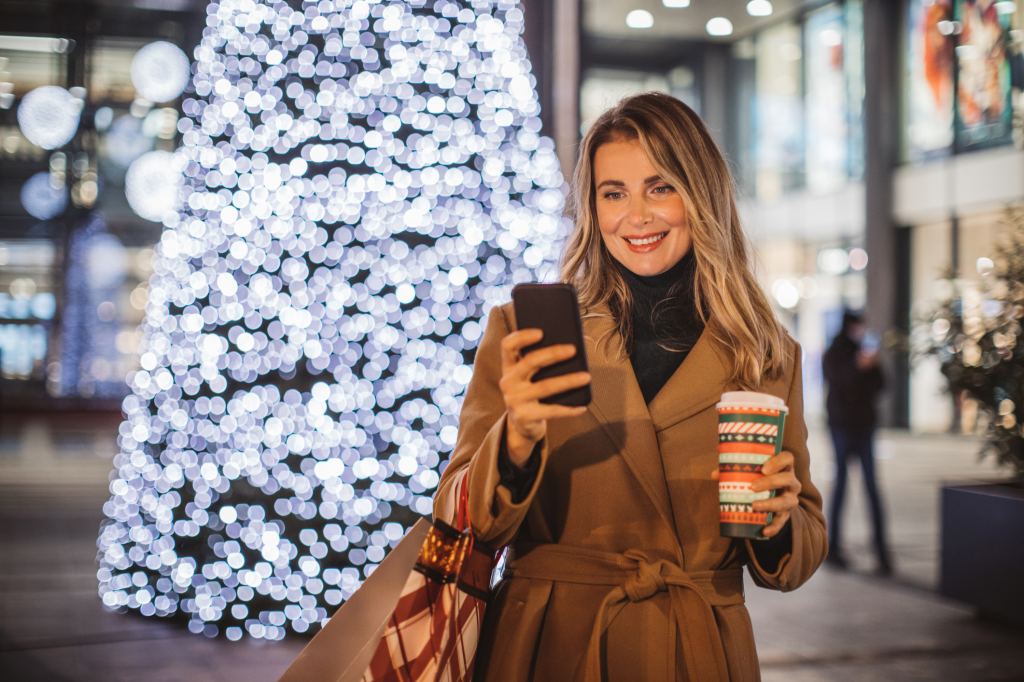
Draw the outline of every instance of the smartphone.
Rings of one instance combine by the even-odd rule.
[[[881,344],[878,334],[872,331],[867,331],[862,338],[860,351],[869,354],[879,352]]]
[[[542,340],[523,349],[523,355],[538,349],[554,345],[573,344],[576,348],[576,354],[566,360],[543,367],[534,374],[532,382],[580,371],[588,370],[582,330],[582,325],[575,288],[571,284],[559,283],[523,283],[513,287],[512,296],[517,329],[540,328],[543,333]],[[591,402],[590,384],[540,399],[541,403],[571,406],[585,406]]]

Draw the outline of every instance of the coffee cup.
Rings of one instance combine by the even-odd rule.
[[[748,391],[725,392],[716,407],[718,413],[719,495],[720,529],[721,536],[764,540],[762,530],[772,521],[773,512],[755,511],[752,506],[754,501],[775,497],[776,490],[751,491],[750,484],[763,477],[762,465],[781,451],[785,421],[788,410],[784,400],[772,395]]]

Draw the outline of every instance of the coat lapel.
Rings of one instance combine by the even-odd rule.
[[[655,428],[628,357],[622,350],[624,343],[606,306],[592,311],[600,316],[584,317],[583,330],[589,370],[591,374],[591,402],[588,409],[605,431],[670,529],[675,530],[664,470]]]
[[[728,390],[728,369],[715,347],[709,331],[705,329],[682,363],[654,397],[648,407],[655,429],[661,431],[682,421],[718,402],[722,393]]]

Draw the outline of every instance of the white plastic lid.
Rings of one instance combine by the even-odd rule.
[[[734,391],[723,393],[717,406],[752,407],[757,407],[784,410],[788,409],[784,400],[773,395],[763,393],[748,391]]]

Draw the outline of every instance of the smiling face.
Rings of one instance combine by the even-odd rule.
[[[599,146],[594,153],[594,176],[596,217],[604,244],[614,258],[635,274],[645,276],[661,274],[679,262],[690,249],[692,241],[684,199],[679,192],[660,177],[638,140],[616,138]]]

